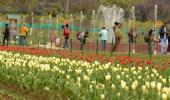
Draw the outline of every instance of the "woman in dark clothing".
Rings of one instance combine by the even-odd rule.
[[[7,41],[7,45],[8,47],[8,43],[10,34],[8,24],[5,24],[5,32],[3,32],[4,36],[3,41],[3,46],[5,46],[5,41]]]
[[[88,31],[84,32],[82,32],[79,34],[80,46],[80,50],[83,50],[83,48],[86,42],[86,38],[88,37]]]

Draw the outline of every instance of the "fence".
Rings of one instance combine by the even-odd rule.
[[[32,30],[27,37],[27,44],[30,46],[35,46],[45,48],[56,48],[61,49],[64,40],[63,35],[62,25],[64,24],[65,20],[65,19],[69,19],[70,31],[70,42],[68,42],[72,45],[69,47],[71,51],[80,49],[80,42],[76,37],[77,32],[80,31],[88,30],[89,32],[89,36],[87,39],[87,41],[84,47],[84,51],[95,51],[97,54],[97,52],[103,50],[100,48],[102,48],[100,40],[98,36],[97,35],[100,30],[102,25],[102,21],[98,20],[99,22],[94,24],[90,23],[92,22],[92,19],[88,17],[84,17],[84,20],[82,24],[80,21],[80,19],[78,15],[77,16],[73,16],[73,19],[69,18],[65,18],[61,16],[59,17],[58,18],[56,22],[56,17],[54,18],[52,18],[52,23],[49,23],[48,20],[48,16],[42,18],[45,20],[41,21],[42,17],[37,17],[35,18],[33,23],[32,24]],[[118,52],[122,52],[127,54],[130,55],[130,53],[134,51],[133,49],[135,49],[135,52],[142,53],[153,53],[149,51],[151,50],[146,49],[148,48],[148,44],[144,42],[144,36],[146,35],[148,28],[146,27],[150,27],[152,23],[147,24],[148,26],[145,25],[145,23],[142,27],[138,26],[136,32],[137,30],[137,34],[136,43],[133,47],[129,42],[128,35],[129,27],[130,27],[128,22],[125,22],[124,26],[122,29],[122,30],[124,34],[122,41],[118,49]],[[19,45],[20,39],[19,40],[20,29],[23,24],[24,23],[26,23],[26,26],[30,29],[31,29],[30,22],[26,20],[23,23],[23,20],[21,20],[17,25],[18,31],[18,35],[16,40],[10,40],[10,45]],[[58,47],[55,47],[51,46],[50,35],[50,31],[53,29],[57,30],[57,32],[58,40],[57,38]],[[110,41],[112,42],[107,43],[107,49],[106,51],[111,53],[112,54],[114,53],[112,49],[114,42]],[[2,33],[2,32],[4,29],[5,22],[2,20],[1,19],[0,28],[1,29],[0,32]],[[156,48],[157,48],[158,53],[160,51],[159,47],[159,43]],[[2,42],[3,35],[1,34],[1,40]],[[74,22],[73,20],[74,18]]]

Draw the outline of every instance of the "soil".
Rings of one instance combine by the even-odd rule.
[[[64,94],[63,96],[64,92],[57,90],[50,91],[40,90],[32,90],[32,91],[25,89],[22,87],[21,87],[15,83],[7,83],[7,84],[3,82],[0,82],[0,100],[57,100],[59,99],[66,100],[70,99],[65,95]]]

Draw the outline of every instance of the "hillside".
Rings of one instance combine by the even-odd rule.
[[[82,11],[86,14],[91,14],[92,10],[96,10],[97,11],[99,6],[102,4],[103,5],[112,6],[115,4],[123,8],[126,12],[126,17],[128,18],[130,14],[131,7],[134,5],[136,9],[136,15],[138,19],[143,20],[153,19],[154,4],[158,4],[158,18],[163,19],[168,19],[170,16],[170,11],[166,10],[170,8],[170,0],[69,0],[68,7],[68,13],[79,14],[81,10]],[[68,0],[0,0],[0,12],[3,13],[22,13],[29,14],[32,12],[34,12],[35,14],[44,15],[49,13],[47,12],[51,12],[55,15],[58,13],[66,13],[67,3]]]

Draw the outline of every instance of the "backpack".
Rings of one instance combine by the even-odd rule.
[[[68,28],[64,28],[64,35],[69,35],[69,29]]]

